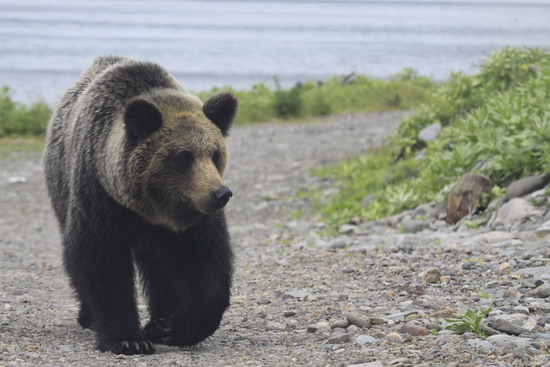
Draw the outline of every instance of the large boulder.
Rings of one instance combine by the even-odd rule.
[[[550,173],[542,175],[529,176],[518,180],[513,182],[508,186],[506,196],[507,201],[514,198],[521,197],[543,188],[550,182]]]

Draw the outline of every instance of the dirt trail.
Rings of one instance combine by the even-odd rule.
[[[319,251],[308,249],[300,250],[300,245],[287,247],[281,245],[289,210],[304,204],[291,198],[294,192],[315,183],[308,170],[312,167],[332,162],[364,151],[394,130],[404,113],[391,112],[331,117],[320,123],[302,124],[269,124],[234,128],[229,139],[231,159],[226,181],[235,194],[227,210],[237,258],[233,303],[216,335],[197,348],[189,350],[159,347],[156,356],[117,356],[96,351],[93,333],[79,328],[76,322],[77,307],[61,265],[59,238],[55,222],[46,195],[39,155],[16,155],[0,161],[0,359],[0,366],[107,366],[111,365],[148,366],[156,365],[235,366],[333,365],[340,357],[324,348],[319,336],[296,333],[281,324],[284,320],[298,324],[323,311],[321,306],[311,302],[301,304],[298,299],[282,300],[281,295],[293,287],[307,290],[322,283],[328,292],[343,292],[341,279],[329,279],[324,270],[333,261]],[[302,349],[308,351],[306,355],[295,354]],[[142,317],[146,318],[145,309],[141,305]],[[347,355],[343,363],[352,357]],[[304,335],[314,338],[305,340]]]

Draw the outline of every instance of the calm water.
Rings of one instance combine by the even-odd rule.
[[[27,101],[41,97],[50,102],[55,101],[62,92],[96,56],[113,53],[158,62],[174,73],[189,90],[197,91],[228,84],[243,88],[262,81],[273,85],[271,76],[276,75],[287,85],[300,80],[323,79],[335,74],[362,73],[375,77],[386,78],[406,67],[412,67],[424,74],[443,80],[453,71],[472,72],[491,51],[507,45],[550,47],[550,0],[526,1],[425,0],[393,1],[305,1],[248,1],[38,0],[0,0],[0,85],[6,84],[12,87],[18,100]]]

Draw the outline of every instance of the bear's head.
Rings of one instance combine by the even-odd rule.
[[[194,224],[201,216],[220,210],[226,205],[232,195],[231,191],[222,180],[228,157],[225,140],[236,113],[237,101],[231,94],[223,92],[210,97],[204,104],[197,97],[187,93],[159,90],[130,100],[124,109],[123,121],[124,131],[124,146],[122,150],[127,155],[121,161],[126,163],[124,204],[139,214],[150,223],[162,225],[174,231],[182,231]]]

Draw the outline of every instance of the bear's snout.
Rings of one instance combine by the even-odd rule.
[[[223,186],[223,187],[215,191],[213,194],[216,204],[219,208],[220,209],[224,207],[233,195],[232,191],[226,186]]]

